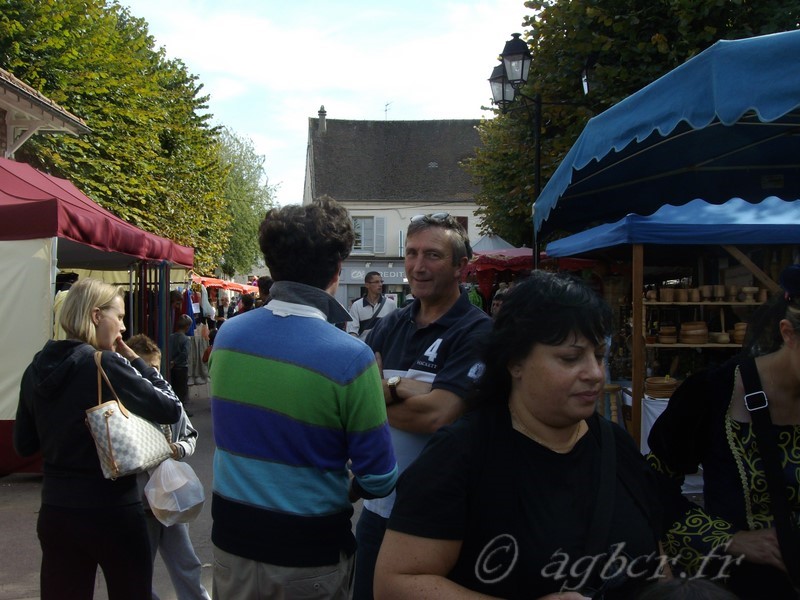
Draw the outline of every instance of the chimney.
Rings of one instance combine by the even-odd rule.
[[[319,121],[318,130],[320,134],[324,134],[326,131],[326,113],[325,109],[323,104],[318,113]]]

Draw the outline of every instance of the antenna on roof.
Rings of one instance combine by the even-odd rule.
[[[391,102],[386,102],[385,105],[384,109],[385,115],[385,120],[388,120],[388,114],[389,106],[393,103]]]

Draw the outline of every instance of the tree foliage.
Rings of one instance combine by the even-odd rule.
[[[0,0],[0,63],[19,78],[85,121],[93,132],[84,136],[35,136],[17,152],[17,158],[62,177],[68,178],[99,204],[138,227],[195,248],[195,268],[202,272],[215,268],[226,244],[230,213],[218,210],[227,168],[219,159],[217,133],[210,125],[201,85],[180,60],[168,60],[163,49],[156,49],[144,20],[135,17],[115,2],[106,5],[102,0]]]
[[[228,232],[229,240],[221,266],[223,272],[231,276],[237,272],[249,271],[259,258],[258,229],[267,209],[273,206],[273,192],[267,181],[264,166],[265,158],[257,154],[250,140],[240,137],[227,129],[222,129],[220,137],[219,154],[221,162],[228,168],[223,194],[223,202],[232,217]]]
[[[533,57],[529,81],[523,93],[531,97],[539,93],[543,101],[541,136],[542,187],[576,139],[588,120],[664,74],[721,39],[736,39],[799,28],[800,20],[800,0],[527,0],[524,5],[533,12],[525,17],[525,32]],[[534,186],[535,124],[530,113],[519,109],[483,122],[479,129],[484,146],[466,166],[482,189],[477,199],[485,230],[494,232],[516,245],[530,244],[532,237],[531,208],[535,199]],[[588,74],[589,94],[583,95],[581,74],[585,68]]]

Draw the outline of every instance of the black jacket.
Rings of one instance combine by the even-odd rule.
[[[29,456],[41,451],[43,458],[42,504],[73,507],[116,506],[140,502],[135,476],[122,477],[114,481],[106,480],[103,476],[92,436],[85,422],[85,411],[98,403],[97,376],[93,346],[74,340],[51,341],[35,356],[23,375],[14,431],[14,448],[22,456]],[[180,416],[180,404],[172,389],[156,370],[137,358],[132,364],[115,352],[104,351],[102,358],[103,368],[123,404],[132,412],[154,422],[169,424],[176,422]],[[112,395],[104,383],[103,400],[111,399]]]

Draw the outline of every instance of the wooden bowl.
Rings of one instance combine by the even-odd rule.
[[[686,289],[677,289],[675,292],[675,302],[689,302],[689,291]]]
[[[677,336],[671,335],[672,336],[659,335],[658,338],[658,342],[664,344],[673,344],[677,342]]]
[[[731,339],[730,334],[723,332],[715,332],[710,334],[709,335],[710,339],[713,343],[724,344],[730,343]]]
[[[664,302],[673,302],[675,298],[675,288],[661,288],[659,291],[659,301]]]
[[[677,328],[674,326],[661,326],[659,330],[659,334],[668,336],[671,335],[676,335],[677,333]]]
[[[690,329],[700,329],[707,330],[708,324],[704,321],[686,321],[681,324],[681,330]]]
[[[669,398],[678,386],[680,382],[674,378],[660,377],[650,377],[645,379],[645,393],[650,396],[664,398]]]

